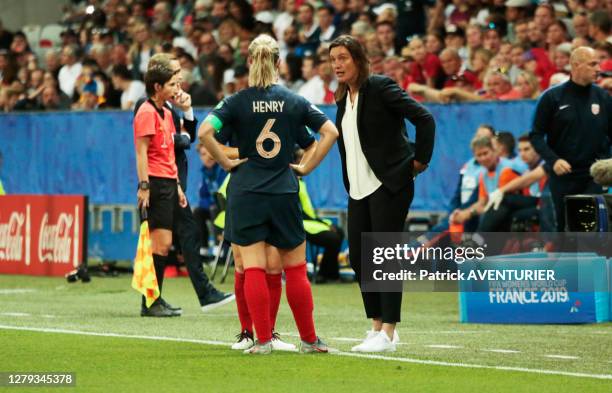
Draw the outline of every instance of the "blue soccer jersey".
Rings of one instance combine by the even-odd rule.
[[[299,189],[297,178],[288,165],[292,162],[295,145],[306,148],[314,142],[314,137],[304,126],[317,131],[328,119],[321,111],[305,99],[277,84],[265,89],[252,87],[241,91],[221,101],[205,120],[211,124],[219,134],[221,129],[230,130],[236,138],[240,158],[248,158],[248,161],[237,167],[233,172],[230,182],[231,192],[242,191],[279,194],[286,193],[297,193]],[[217,140],[226,141],[231,136],[225,135]]]

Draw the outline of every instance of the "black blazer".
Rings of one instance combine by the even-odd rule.
[[[371,75],[359,90],[359,97],[357,111],[357,122],[358,132],[363,153],[369,165],[378,179],[392,192],[396,192],[408,185],[413,180],[413,159],[425,164],[429,163],[433,152],[435,129],[435,123],[433,117],[429,111],[406,94],[394,81],[387,77],[379,75]],[[336,119],[336,125],[340,133],[338,145],[342,163],[343,177],[345,188],[349,190],[349,184],[346,166],[346,155],[342,129],[342,119],[344,115],[348,91],[344,98],[337,102],[338,109]],[[416,127],[416,146],[409,142],[405,126],[404,119],[408,119]]]

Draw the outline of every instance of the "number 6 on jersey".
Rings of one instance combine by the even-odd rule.
[[[260,134],[258,136],[256,140],[256,147],[257,151],[261,157],[268,159],[274,158],[280,152],[281,146],[281,141],[278,135],[271,131],[276,119],[268,119]],[[266,151],[263,145],[264,141],[270,138],[274,144],[273,148],[269,151]]]

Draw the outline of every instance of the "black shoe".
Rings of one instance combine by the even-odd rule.
[[[232,293],[225,293],[220,291],[211,286],[201,306],[201,310],[205,312],[235,300],[235,295]]]
[[[164,305],[167,308],[174,312],[179,314],[181,316],[183,311],[181,307],[177,307],[173,306],[165,301],[163,298],[159,298],[159,300],[163,306]]]
[[[141,317],[174,317],[182,315],[175,312],[171,310],[158,301],[156,301],[151,307],[147,308],[141,308]]]
[[[334,283],[338,283],[340,281],[339,277],[337,278],[329,278],[325,276],[319,275],[317,275],[315,279],[315,283],[318,284]]]

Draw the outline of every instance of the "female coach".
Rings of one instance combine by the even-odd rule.
[[[435,124],[432,115],[422,106],[412,99],[393,81],[387,77],[369,74],[369,66],[365,51],[359,42],[351,36],[344,35],[337,38],[331,43],[329,51],[331,64],[339,83],[336,93],[337,109],[336,126],[341,131],[338,145],[341,156],[344,184],[349,194],[348,209],[348,238],[351,264],[361,285],[362,281],[361,232],[401,232],[414,194],[414,177],[426,169],[433,151]],[[367,318],[372,319],[372,329],[362,343],[354,347],[352,351],[367,352],[394,351],[397,338],[395,327],[400,320],[402,292],[364,292],[362,287],[362,296]],[[410,146],[405,126],[405,118],[416,126],[416,148]]]

